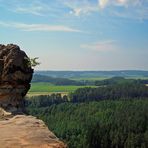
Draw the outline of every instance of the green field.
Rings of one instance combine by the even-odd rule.
[[[86,87],[87,86],[82,86],[56,86],[49,83],[45,83],[47,82],[43,83],[32,83],[31,85],[31,89],[30,89],[28,94],[30,95],[43,94],[59,93],[67,93],[75,91],[76,89]],[[96,87],[94,86],[88,86],[87,87]]]
[[[72,92],[79,88],[90,87],[97,87],[95,86],[73,86],[75,85],[69,86],[59,86],[52,84],[48,82],[35,82],[31,84],[31,88],[28,93],[27,95],[33,96],[36,95],[43,95],[55,93],[61,93],[62,95],[69,94],[67,93]],[[83,81],[87,80],[90,81],[101,80],[99,81],[106,79],[110,77],[90,77],[88,78],[71,78],[72,80]],[[148,79],[148,77],[132,77],[132,79]],[[125,78],[129,78],[131,77],[127,77]]]
[[[74,78],[70,78],[71,80],[82,81],[92,81],[101,80],[99,81],[104,80],[109,78],[111,77],[78,77]]]

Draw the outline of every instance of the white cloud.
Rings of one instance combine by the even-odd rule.
[[[115,6],[123,6],[127,7],[133,5],[133,6],[140,5],[141,5],[143,0],[98,0],[98,1],[100,8],[106,8],[104,7],[112,5]]]
[[[104,8],[108,3],[108,0],[100,0],[98,1],[100,8]]]
[[[99,8],[103,10],[103,9],[107,9],[108,15],[110,15],[123,18],[134,19],[142,20],[145,19],[147,20],[148,18],[148,0],[98,0]]]
[[[148,0],[98,0],[99,6],[100,8],[104,8],[108,6],[108,7],[111,6],[122,6],[127,8],[129,7],[132,8],[130,7],[135,7],[139,8],[142,7],[146,8],[147,6]]]
[[[112,40],[109,40],[105,41],[101,41],[93,43],[87,44],[85,44],[81,45],[81,48],[83,48],[96,51],[113,51],[117,49],[118,49],[118,47],[116,43],[116,41]]]
[[[19,29],[23,31],[45,31],[49,32],[53,31],[62,32],[83,32],[77,29],[72,28],[67,26],[57,25],[40,24],[32,24],[18,23],[12,22],[8,23],[0,21],[0,26],[7,27],[15,28]]]

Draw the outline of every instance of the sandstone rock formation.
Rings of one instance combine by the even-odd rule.
[[[23,111],[24,107],[24,99],[23,99],[30,87],[30,82],[32,78],[33,70],[28,64],[28,58],[24,51],[20,50],[19,46],[11,44],[6,45],[8,46],[2,45],[0,45],[0,107],[1,107],[7,111],[14,113],[16,112]]]
[[[30,87],[30,82],[32,78],[33,70],[31,67],[31,64],[29,59],[25,53],[24,51],[20,50],[19,46],[11,44],[10,44],[6,46],[4,45],[0,45],[0,148],[66,148],[66,146],[63,142],[59,141],[57,137],[51,132],[48,129],[44,123],[44,122],[32,116],[20,115],[15,115],[18,114],[23,113],[24,109],[24,97],[29,89]]]
[[[32,116],[18,115],[8,120],[6,120],[0,121],[0,148],[66,148],[66,145],[57,138],[53,133],[49,131],[45,124],[44,125],[43,121],[39,120]]]

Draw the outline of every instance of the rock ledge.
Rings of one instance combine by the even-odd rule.
[[[0,121],[0,146],[3,146],[3,148],[66,148],[66,145],[62,142],[50,131],[49,131],[47,127],[42,120],[36,119],[36,118],[32,116],[21,115],[17,115],[7,120],[4,120]]]

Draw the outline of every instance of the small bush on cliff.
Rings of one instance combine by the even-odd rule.
[[[40,62],[36,61],[40,58],[37,57],[33,58],[26,57],[24,58],[26,61],[26,63],[28,67],[37,67],[35,66],[40,65]]]

